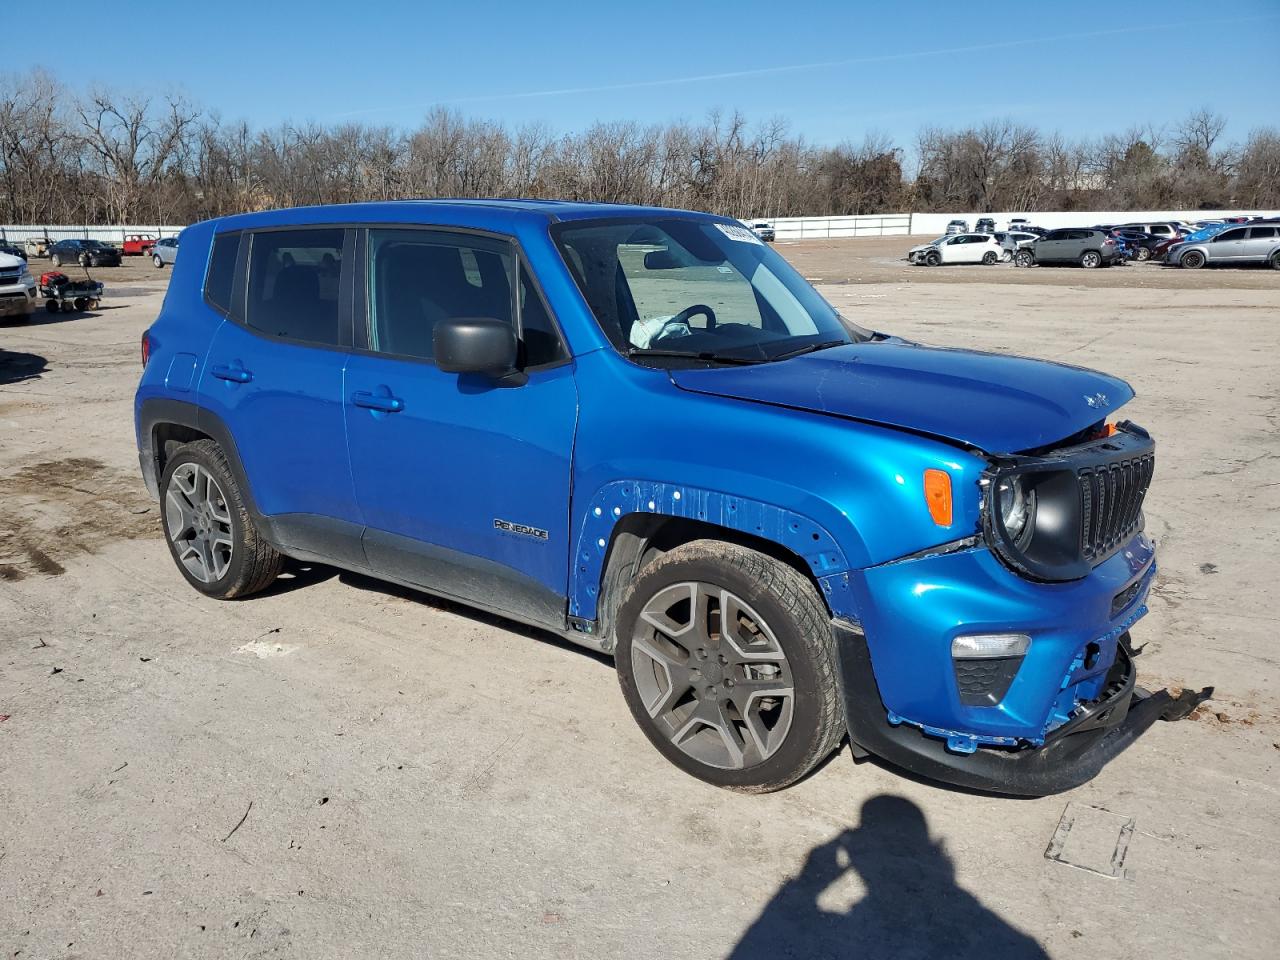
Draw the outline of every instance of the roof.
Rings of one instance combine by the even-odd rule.
[[[550,223],[570,220],[665,216],[709,218],[725,221],[729,218],[689,211],[634,205],[557,200],[519,199],[408,199],[289,208],[234,215],[217,220],[218,229],[334,223],[428,223],[505,231],[511,229],[518,221]]]

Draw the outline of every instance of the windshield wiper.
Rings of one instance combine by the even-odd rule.
[[[775,361],[782,360],[834,347],[847,345],[852,342],[848,340],[830,340],[806,345],[790,351],[784,352],[773,357],[771,359]]]
[[[707,351],[697,352],[631,347],[626,352],[627,358],[640,357],[675,358],[699,360],[706,362],[742,365],[758,364],[768,362],[761,358],[734,357]]]

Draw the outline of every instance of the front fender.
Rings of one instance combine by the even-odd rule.
[[[741,496],[682,484],[635,479],[614,481],[599,488],[587,503],[575,537],[574,561],[570,574],[569,615],[584,620],[596,620],[603,571],[615,526],[629,516],[639,514],[697,520],[774,542],[803,559],[824,590],[829,606],[840,615],[851,616],[852,595],[849,586],[850,563],[839,542],[822,524],[788,509]]]

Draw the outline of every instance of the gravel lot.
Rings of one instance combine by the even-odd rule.
[[[1061,797],[1011,802],[917,783],[877,763],[854,764],[846,750],[798,787],[763,798],[722,793],[681,775],[649,746],[626,712],[609,662],[535,632],[332,569],[297,569],[268,595],[243,602],[207,601],[183,584],[159,538],[157,514],[138,477],[131,415],[141,333],[158,310],[168,274],[141,262],[96,272],[109,286],[100,312],[0,328],[0,955],[7,957],[775,957],[1273,957],[1280,931],[1280,774],[1280,694],[1273,593],[1280,570],[1280,273],[1263,270],[1176,271],[1146,264],[1110,269],[909,266],[899,259],[916,239],[781,243],[778,248],[860,323],[929,342],[1035,355],[1103,369],[1130,379],[1139,395],[1126,411],[1161,443],[1147,526],[1160,544],[1162,572],[1148,618],[1136,629],[1143,683],[1217,688],[1192,721],[1158,725],[1092,783]]]

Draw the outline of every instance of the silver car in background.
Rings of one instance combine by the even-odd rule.
[[[151,250],[152,261],[156,268],[162,268],[167,265],[172,265],[176,260],[178,249],[178,237],[164,237],[156,241]]]
[[[1200,241],[1182,244],[1170,250],[1167,260],[1169,264],[1196,270],[1206,265],[1244,265],[1254,263],[1268,263],[1275,269],[1280,270],[1280,221],[1257,221],[1227,229],[1214,236]]]
[[[995,234],[1002,246],[1002,261],[1011,262],[1016,254],[1017,250],[1030,244],[1040,238],[1038,234],[1016,230],[1012,230]]]

